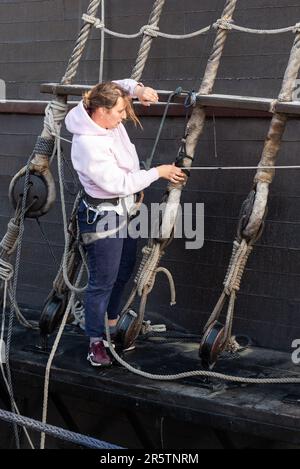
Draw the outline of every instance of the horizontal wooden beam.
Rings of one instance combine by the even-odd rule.
[[[282,113],[285,113],[296,116],[300,115],[300,101],[284,102],[278,102],[275,100],[269,98],[249,97],[233,95],[215,94],[209,95],[197,95],[197,101],[203,106],[211,108],[217,108],[236,109],[246,111],[254,111],[266,113],[266,115],[271,115],[274,111]],[[92,88],[91,86],[71,85],[61,85],[53,83],[49,83],[41,85],[41,92],[46,93],[77,96],[82,96],[82,94]],[[173,105],[183,105],[188,93],[187,91],[184,91],[179,95],[173,98]],[[165,103],[172,91],[158,90],[158,92],[161,103]],[[164,104],[158,104],[155,106],[160,106]]]
[[[16,100],[9,100],[0,102],[0,114],[13,114],[36,115],[44,115],[46,106],[50,102],[46,101]],[[267,118],[271,116],[270,112],[238,109],[220,108],[216,108],[208,106],[206,110],[207,117],[224,117],[228,118],[232,117],[239,118],[249,117],[256,118]],[[161,117],[163,114],[164,108],[163,104],[148,107],[143,106],[138,103],[134,103],[135,109],[137,113],[140,117]],[[185,108],[181,105],[171,103],[168,113],[168,116],[173,117],[184,117],[186,112]],[[70,109],[78,103],[75,101],[70,101],[69,103]]]

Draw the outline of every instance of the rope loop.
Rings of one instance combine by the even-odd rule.
[[[12,279],[12,278],[14,274],[14,269],[12,264],[6,261],[3,260],[5,259],[0,259],[0,280],[7,282]]]
[[[223,18],[219,18],[213,25],[213,28],[216,29],[232,30],[233,28],[233,21],[230,21]]]
[[[300,23],[296,23],[295,26],[294,26],[292,31],[294,32],[292,33],[298,34],[296,33],[300,33]]]
[[[84,21],[87,23],[92,24],[95,28],[99,29],[103,29],[105,26],[104,22],[100,19],[94,16],[86,14],[83,14],[82,17],[83,21]]]
[[[68,104],[54,100],[48,104],[45,110],[44,124],[48,131],[53,137],[60,133],[61,124],[65,117],[68,111]]]
[[[233,249],[231,258],[224,282],[224,289],[225,293],[229,296],[233,290],[237,292],[240,288],[240,285],[243,273],[249,256],[253,248],[247,244],[246,240],[244,239],[240,242],[234,241]]]
[[[0,243],[0,248],[1,248],[9,255],[11,255],[14,251],[16,247],[20,231],[20,227],[16,219],[12,218],[8,223],[7,232],[3,238]]]
[[[151,37],[158,37],[159,35],[159,28],[160,27],[148,24],[143,26],[140,29],[140,33],[147,35]]]

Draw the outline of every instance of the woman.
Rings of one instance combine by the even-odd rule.
[[[66,121],[66,128],[74,134],[71,153],[73,165],[84,189],[84,195],[78,210],[79,227],[88,257],[88,263],[90,275],[85,297],[85,323],[86,333],[91,340],[87,360],[94,366],[106,366],[111,364],[111,359],[105,350],[104,333],[104,318],[107,310],[110,329],[113,334],[120,311],[121,295],[135,265],[137,240],[120,234],[121,228],[127,223],[127,213],[134,204],[134,195],[158,179],[163,178],[175,183],[183,181],[185,176],[181,170],[173,165],[162,165],[147,171],[139,169],[139,161],[134,145],[131,143],[122,121],[129,119],[135,123],[139,123],[132,106],[131,97],[137,97],[141,103],[147,106],[158,101],[158,97],[156,91],[131,79],[99,84],[86,94],[81,102],[67,114]],[[109,228],[116,225],[117,230]]]

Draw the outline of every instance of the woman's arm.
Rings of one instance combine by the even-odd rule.
[[[99,187],[104,192],[113,196],[126,196],[141,191],[160,178],[167,179],[173,183],[184,182],[185,176],[181,169],[174,165],[163,165],[147,170],[139,170],[134,172],[130,172],[118,166],[114,156],[108,145],[104,145],[99,149],[98,137],[86,136],[81,136],[77,142],[77,153],[72,155],[73,164],[75,169],[85,175]]]
[[[158,102],[158,94],[153,88],[149,87],[145,87],[143,84],[132,79],[125,79],[121,80],[114,80],[114,83],[116,83],[129,93],[132,98],[137,97],[141,103],[146,106],[150,106],[150,105]]]

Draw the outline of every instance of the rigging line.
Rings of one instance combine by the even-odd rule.
[[[217,144],[217,140],[216,123],[215,114],[213,111],[213,129],[214,145],[214,156],[217,160],[218,159]]]
[[[105,32],[103,28],[101,30],[100,42],[101,40],[100,49],[100,54],[99,73],[99,83],[103,82],[104,62],[105,39]],[[105,19],[105,0],[101,0],[101,21],[104,25]]]
[[[187,168],[190,170],[253,170],[251,169],[256,170],[265,169],[269,170],[276,169],[300,169],[300,165],[290,166],[286,165],[288,166],[246,166],[242,167],[238,166],[233,166],[225,167],[219,166],[194,166]]]
[[[64,138],[59,135],[58,135],[53,132],[50,134],[60,140],[62,140],[71,144],[72,144],[72,141]]]
[[[39,219],[40,218],[36,218],[36,221],[39,227],[43,237],[47,244],[53,259],[56,266],[57,267],[59,267],[59,264],[55,256],[50,243],[49,239],[48,239],[46,234],[43,228]]]
[[[2,377],[10,397],[13,406],[16,413],[20,415],[20,412],[13,395],[10,394],[10,388],[9,383],[7,379],[4,367],[5,361],[5,349],[2,354],[2,348],[5,348],[4,336],[5,326],[6,305],[8,290],[8,282],[10,281],[10,277],[4,280],[4,294],[3,299],[2,318],[1,322],[0,345],[1,348],[0,353],[0,366]],[[22,426],[23,430],[25,434],[31,449],[35,449],[26,427]]]
[[[200,60],[199,69],[201,73],[204,57],[204,56],[207,50],[207,45],[209,37],[211,37],[210,31],[214,31],[213,30],[212,28],[206,35],[205,33],[205,38],[203,48],[201,53]],[[217,12],[220,10],[221,12],[221,2],[222,4],[222,9],[223,7],[224,1],[222,0],[217,0],[216,3],[215,8],[212,12],[212,14],[215,18]],[[197,77],[196,79],[195,77],[193,89],[194,89],[197,85],[199,89]],[[213,22],[213,18],[211,18],[212,20]]]

